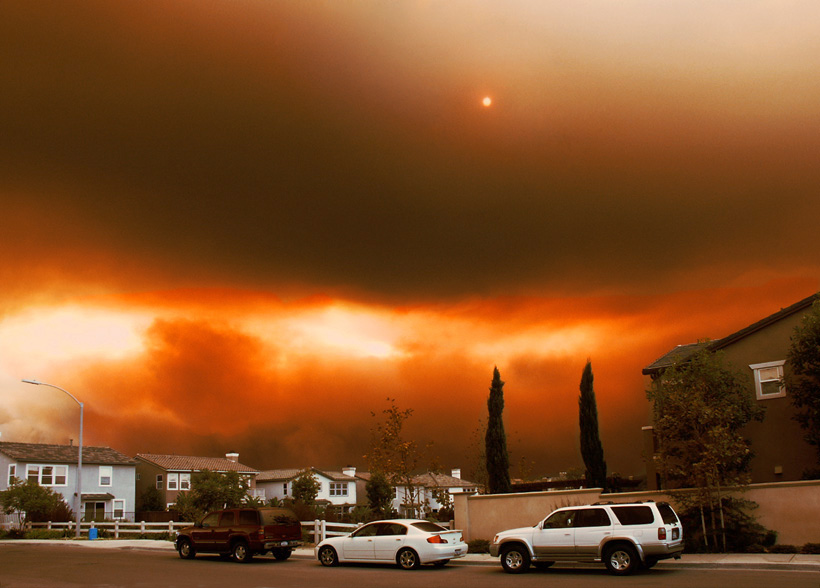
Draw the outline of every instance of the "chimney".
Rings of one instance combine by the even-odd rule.
[[[239,455],[238,453],[234,452],[228,452],[230,453],[226,453],[226,459],[235,463],[238,463]]]
[[[451,471],[451,476],[454,478],[461,479],[461,469],[459,468],[453,468]]]
[[[356,473],[356,468],[357,467],[353,466],[348,465],[350,466],[345,466],[342,470],[342,474],[349,476],[354,477]]]

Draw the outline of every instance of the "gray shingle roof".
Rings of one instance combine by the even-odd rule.
[[[78,445],[64,445],[6,442],[0,442],[0,452],[15,460],[29,462],[54,463],[65,463],[76,464],[78,460]],[[108,447],[83,446],[83,464],[122,465],[136,465],[136,460]]]
[[[257,469],[223,458],[170,455],[150,454],[137,454],[137,459],[145,461],[153,464],[168,471],[196,471],[207,470],[220,472],[233,471],[245,473],[258,473]]]

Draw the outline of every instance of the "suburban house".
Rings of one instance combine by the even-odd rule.
[[[803,472],[816,466],[814,449],[805,441],[803,431],[793,417],[795,413],[789,397],[789,392],[782,380],[789,367],[786,358],[794,331],[820,294],[815,294],[721,339],[678,346],[643,369],[643,374],[654,379],[670,366],[686,361],[701,349],[723,352],[728,362],[737,370],[747,375],[749,392],[766,410],[764,421],[748,424],[744,432],[751,442],[754,455],[751,465],[751,477],[753,483],[801,480]],[[659,482],[651,456],[654,452],[654,434],[651,425],[644,428],[644,451],[647,470],[647,485],[650,490],[657,489]]]
[[[206,470],[223,473],[235,471],[246,478],[250,485],[249,496],[259,496],[255,482],[260,471],[240,463],[238,453],[227,453],[225,458],[148,454],[136,454],[136,493],[139,498],[149,488],[156,488],[160,493],[162,502],[169,507],[175,503],[178,493],[191,490],[194,474]]]
[[[413,517],[419,517],[431,513],[437,513],[443,506],[439,500],[445,492],[452,499],[453,495],[460,494],[474,494],[479,492],[480,488],[479,484],[462,479],[460,469],[456,468],[451,470],[451,475],[429,472],[414,476],[412,480],[412,489],[407,485],[398,485],[394,487],[394,495],[392,509],[402,516]],[[367,505],[366,484],[372,474],[368,472],[356,473],[354,467],[351,473],[358,479],[360,503]],[[414,504],[420,505],[420,510],[409,503],[415,494]]]
[[[109,447],[84,446],[82,452],[81,505],[84,521],[97,521],[106,519],[131,520],[135,509],[135,482],[137,461]],[[4,474],[0,480],[0,490],[7,489],[13,478],[32,481],[50,488],[62,496],[71,509],[75,509],[78,457],[78,446],[7,442],[0,442],[0,471]]]
[[[357,488],[355,475],[355,468],[344,468],[341,472],[335,471],[321,470],[312,467],[307,469],[320,484],[320,488],[316,498],[317,504],[332,505],[338,507],[343,511],[348,511],[357,505]],[[264,492],[264,500],[292,498],[292,482],[303,473],[306,469],[278,469],[262,471],[257,478],[257,488]]]

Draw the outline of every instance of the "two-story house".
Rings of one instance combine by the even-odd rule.
[[[480,485],[461,478],[461,472],[460,468],[453,468],[450,475],[439,473],[429,472],[413,476],[411,485],[397,485],[393,487],[392,510],[401,515],[412,518],[425,516],[431,513],[437,513],[444,506],[441,500],[446,494],[451,502],[454,494],[465,493],[475,494],[479,492]],[[367,505],[366,484],[372,475],[368,472],[362,472],[356,473],[355,468],[348,468],[346,471],[357,478],[359,488],[360,504]]]
[[[108,447],[85,446],[82,451],[81,502],[83,520],[121,519],[132,519],[135,506],[135,484],[136,460]],[[50,488],[61,495],[70,508],[75,509],[78,456],[78,446],[7,442],[0,442],[0,472],[4,474],[0,480],[0,490],[8,488],[12,479],[29,480]]]
[[[336,471],[320,470],[316,468],[307,468],[320,485],[316,498],[317,504],[333,505],[343,511],[348,511],[357,504],[357,494],[356,479],[351,473],[350,468],[345,468],[342,472]],[[293,497],[292,487],[293,481],[303,473],[305,469],[280,469],[261,471],[257,479],[257,488],[264,489],[266,501],[275,498],[280,500]],[[355,467],[351,471],[355,475]]]
[[[136,471],[137,475],[136,488],[137,496],[143,496],[147,488],[155,488],[159,492],[162,503],[169,507],[173,505],[179,492],[186,492],[192,489],[194,474],[206,470],[219,473],[236,472],[247,479],[249,486],[249,496],[257,496],[256,479],[260,471],[239,462],[239,453],[226,453],[225,458],[153,454],[136,454]]]
[[[766,409],[764,421],[750,423],[743,431],[750,441],[754,457],[751,463],[751,478],[754,483],[800,480],[804,471],[816,466],[814,449],[805,441],[803,431],[794,419],[795,410],[789,397],[789,392],[782,379],[789,368],[786,358],[794,331],[820,294],[814,294],[721,339],[678,346],[643,369],[643,374],[651,378],[657,377],[667,368],[676,363],[682,363],[704,348],[717,352],[722,351],[731,366],[747,376],[749,393]],[[657,489],[658,481],[651,456],[654,450],[654,436],[651,425],[644,428],[644,450],[647,469],[647,485],[649,489]]]

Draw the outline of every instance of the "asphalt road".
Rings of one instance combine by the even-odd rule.
[[[125,587],[158,587],[179,588],[241,586],[245,588],[267,587],[284,588],[334,588],[354,586],[358,588],[439,588],[467,587],[471,588],[588,587],[602,586],[623,588],[637,586],[673,588],[725,588],[737,586],[746,588],[786,586],[790,588],[820,588],[820,572],[788,570],[689,569],[655,569],[624,578],[615,578],[606,573],[603,566],[556,567],[546,571],[534,571],[516,576],[505,574],[499,566],[451,564],[443,568],[423,567],[412,572],[387,566],[355,565],[326,568],[311,560],[297,559],[279,562],[270,557],[257,557],[247,565],[222,560],[217,556],[199,556],[193,561],[182,560],[172,551],[82,549],[75,546],[31,545],[0,545],[0,588]]]

